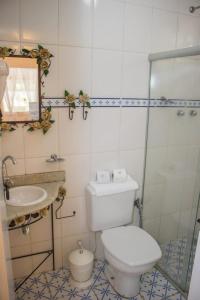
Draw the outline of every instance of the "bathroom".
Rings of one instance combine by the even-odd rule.
[[[200,67],[200,0],[0,0],[0,95],[1,111],[0,134],[1,184],[0,195],[0,300],[56,299],[85,300],[101,299],[164,300],[200,300],[200,291],[198,281],[199,276],[200,246],[198,236],[200,219],[199,200],[200,186],[199,182],[200,156]],[[90,268],[80,280],[80,270],[90,260]],[[120,272],[112,260],[118,256]]]

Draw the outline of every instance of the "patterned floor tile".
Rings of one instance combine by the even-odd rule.
[[[69,278],[70,278],[70,273],[68,269],[64,268],[56,271],[44,272],[39,275],[31,276],[16,293],[16,300],[38,300],[42,299],[55,300],[125,300],[125,298],[121,297],[113,288],[108,281],[105,275],[105,261],[95,261],[92,277],[92,283],[90,287],[84,290],[80,290],[71,286]],[[154,268],[153,271],[145,274],[141,278],[141,287],[140,294],[130,300],[184,300],[177,291],[158,270]]]
[[[181,294],[177,293],[178,294],[175,294],[165,299],[168,300],[185,300],[185,299]]]

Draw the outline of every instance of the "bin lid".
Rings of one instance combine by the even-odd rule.
[[[124,192],[137,190],[139,187],[137,182],[133,180],[129,175],[127,179],[127,180],[123,182],[114,183],[114,182],[104,184],[100,184],[95,181],[91,181],[88,186],[89,191],[94,195],[99,196],[114,194],[120,193]]]
[[[81,266],[86,265],[93,261],[94,257],[94,254],[92,252],[85,249],[79,249],[72,251],[69,256],[69,262],[73,264],[73,265],[77,265]]]

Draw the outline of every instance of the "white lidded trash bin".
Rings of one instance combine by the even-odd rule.
[[[78,241],[78,243],[79,249],[77,249],[71,252],[68,258],[69,262],[70,269],[72,277],[72,279],[71,283],[76,286],[82,288],[80,287],[84,288],[88,287],[91,283],[91,281],[90,281],[93,268],[94,254],[90,251],[83,248],[82,245],[81,241]]]

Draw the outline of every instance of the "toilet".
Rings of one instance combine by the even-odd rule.
[[[134,297],[139,293],[140,285],[140,276],[145,273],[151,270],[155,264],[162,256],[161,250],[155,239],[144,230],[136,226],[130,225],[132,221],[134,202],[138,185],[129,175],[127,181],[119,183],[115,183],[99,184],[92,180],[88,185],[86,190],[87,192],[86,200],[87,204],[88,222],[90,230],[95,232],[100,231],[102,232],[101,237],[104,249],[104,254],[107,262],[106,265],[105,273],[110,283],[119,294],[124,297]]]

